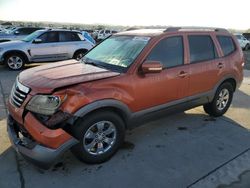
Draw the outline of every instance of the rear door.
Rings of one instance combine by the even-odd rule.
[[[212,36],[208,34],[191,34],[187,36],[189,55],[189,64],[190,62],[189,69],[190,74],[189,85],[189,96],[203,95],[204,93],[208,92],[213,89],[215,85],[218,81],[218,73],[223,69],[223,64],[218,57],[218,50],[215,45],[214,40]]]
[[[41,39],[41,43],[32,43],[30,49],[29,48],[29,53],[31,57],[31,60],[35,62],[50,61],[61,60],[63,59],[60,54],[60,46],[58,40],[58,32],[56,31],[49,31],[47,32],[46,32],[37,38],[37,39]]]
[[[80,33],[67,31],[60,31],[59,34],[59,39],[60,49],[59,51],[61,56],[65,58],[66,59],[72,58],[74,54],[74,53],[77,49],[81,49],[82,45],[83,45],[84,41],[82,41],[83,37],[81,39],[79,35],[81,35]]]

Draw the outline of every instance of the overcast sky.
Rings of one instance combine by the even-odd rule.
[[[246,29],[250,28],[250,0],[196,0],[173,0],[169,1],[165,0],[87,0],[0,0],[0,20],[31,21],[43,21],[64,22],[92,24],[98,23],[120,25],[162,25],[185,26],[208,26],[241,29]]]

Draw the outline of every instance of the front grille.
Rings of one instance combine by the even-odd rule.
[[[18,78],[13,86],[10,97],[10,100],[13,105],[17,107],[21,107],[21,106],[25,100],[27,96],[27,95],[30,91],[31,90],[27,87],[21,84],[18,80]]]

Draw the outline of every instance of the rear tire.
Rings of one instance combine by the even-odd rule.
[[[247,43],[244,49],[245,51],[249,50],[250,45],[248,44]]]
[[[219,87],[217,90],[213,100],[211,103],[208,103],[204,105],[203,106],[205,112],[210,115],[216,117],[222,116],[228,109],[232,101],[233,96],[233,92],[234,92],[232,84],[228,83],[230,82],[226,82],[219,86]]]
[[[125,126],[123,120],[116,114],[112,112],[104,111],[93,113],[83,119],[79,119],[77,123],[73,127],[72,133],[74,137],[78,139],[79,143],[71,148],[72,153],[80,160],[86,163],[95,164],[104,162],[110,159],[116,152],[122,144],[124,140],[125,130]]]
[[[7,55],[6,55],[4,59],[5,66],[6,64],[10,70],[14,70],[16,71],[21,70],[23,69],[25,65],[25,61],[26,59],[22,54],[18,53],[11,53]]]
[[[87,52],[87,50],[78,50],[80,51],[76,51],[74,54],[73,59],[77,59],[75,60],[80,61]]]

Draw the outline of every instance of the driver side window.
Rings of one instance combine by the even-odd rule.
[[[164,69],[165,68],[169,68],[178,66],[183,64],[184,62],[184,56],[183,41],[182,36],[175,36],[173,37],[169,37],[161,40],[152,50],[147,58],[148,61],[158,61],[162,63]]]
[[[47,32],[38,37],[38,39],[41,39],[42,41],[42,43],[49,43],[58,42],[58,32]]]

